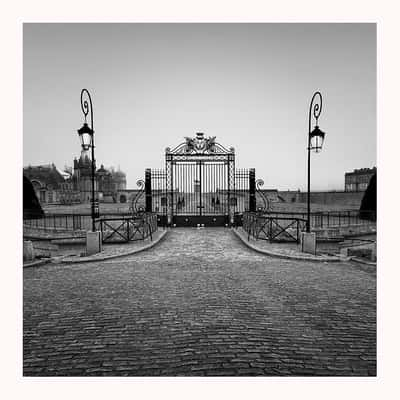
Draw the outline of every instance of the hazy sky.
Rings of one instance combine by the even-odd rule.
[[[120,167],[127,174],[128,186],[134,189],[136,180],[144,177],[144,168],[160,168],[164,166],[164,149],[182,143],[184,136],[194,136],[198,130],[208,136],[216,136],[219,143],[236,149],[236,166],[240,168],[256,167],[256,177],[265,180],[264,188],[291,189],[306,189],[308,116],[310,99],[316,89],[322,92],[324,104],[319,123],[326,136],[323,152],[312,155],[312,190],[344,189],[344,172],[376,165],[376,24],[24,24],[24,120],[23,159],[24,165],[55,163],[60,169],[73,163],[73,158],[80,155],[80,144],[77,131],[84,121],[80,106],[80,90],[85,87],[92,94],[97,165]]]

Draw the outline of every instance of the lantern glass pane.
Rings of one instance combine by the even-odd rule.
[[[324,136],[325,135],[321,136],[319,140],[320,144],[320,148],[322,149],[324,141]]]
[[[311,136],[311,149],[318,153],[319,152],[321,151],[324,139],[322,135]]]
[[[80,136],[82,147],[84,150],[88,150],[90,148],[91,142],[91,135],[88,133],[81,133]]]

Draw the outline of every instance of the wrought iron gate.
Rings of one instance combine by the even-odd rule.
[[[254,169],[235,169],[235,153],[234,148],[227,149],[215,141],[215,137],[205,138],[203,133],[197,133],[195,138],[186,137],[184,142],[173,149],[167,148],[165,156],[166,169],[146,169],[143,192],[146,196],[145,205],[146,211],[158,213],[158,224],[176,226],[225,226],[233,224],[237,221],[237,216],[246,211],[256,211],[256,182]]]

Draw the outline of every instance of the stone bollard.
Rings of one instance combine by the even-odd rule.
[[[340,258],[343,258],[344,259],[349,257],[348,250],[350,250],[346,247],[344,247],[340,249]]]
[[[375,242],[372,247],[372,251],[371,260],[374,262],[378,261],[377,260],[377,242]]]
[[[316,235],[315,233],[307,232],[301,232],[300,243],[301,251],[305,253],[316,254]]]
[[[33,261],[35,258],[35,252],[34,250],[32,241],[23,241],[23,261]]]
[[[98,253],[102,251],[102,235],[100,231],[97,231],[93,232],[89,231],[86,234],[86,254],[87,256]]]

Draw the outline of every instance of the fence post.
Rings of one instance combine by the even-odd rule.
[[[150,239],[152,242],[152,228],[151,221],[152,223],[151,217],[147,217],[147,224],[149,231]]]
[[[151,169],[147,168],[145,171],[145,211],[148,212],[152,212],[152,195],[151,176]]]
[[[256,210],[256,194],[255,175],[255,170],[256,169],[252,168],[249,171],[249,211],[251,212],[255,212]]]
[[[127,241],[131,240],[130,239],[130,218],[128,218],[127,221]]]
[[[268,238],[270,243],[272,242],[272,238],[271,240],[272,234],[272,218],[273,217],[269,218],[269,223]]]

